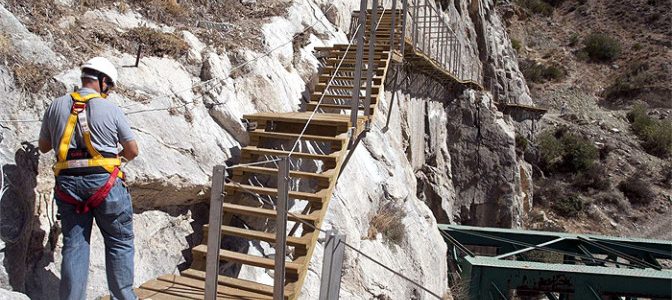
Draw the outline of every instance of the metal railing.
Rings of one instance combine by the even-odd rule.
[[[407,51],[413,50],[421,53],[436,66],[450,73],[453,77],[462,82],[471,82],[483,86],[483,76],[482,65],[475,51],[470,51],[471,45],[460,43],[457,35],[449,25],[443,12],[438,9],[434,1],[420,0],[396,0],[391,2],[391,9],[387,10],[386,17],[391,18],[391,28],[389,32],[380,32],[388,27],[375,31],[377,37],[390,35],[387,43],[391,50],[397,50],[403,54]],[[350,36],[360,22],[360,14],[352,14],[350,22]],[[375,36],[371,31],[371,38],[365,38],[366,42]],[[368,30],[375,27],[366,26]]]

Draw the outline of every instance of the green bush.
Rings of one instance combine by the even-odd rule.
[[[524,61],[520,64],[521,68],[521,71],[526,79],[526,80],[537,83],[542,83],[546,81],[557,81],[563,79],[566,75],[566,71],[561,67],[555,64],[546,65],[532,61]]]
[[[617,39],[610,36],[604,33],[592,33],[585,38],[583,42],[584,46],[584,50],[590,58],[595,61],[611,61],[617,58],[620,54],[621,50],[620,43]]]
[[[524,136],[517,134],[516,133],[515,139],[516,149],[520,150],[521,152],[525,152],[527,149],[528,145],[528,141]]]
[[[545,171],[552,172],[567,172],[576,173],[589,170],[599,155],[597,148],[590,142],[564,130],[559,130],[555,132],[551,131],[544,132],[540,135],[538,145],[541,156],[541,166]]]
[[[546,2],[541,0],[516,0],[517,4],[522,7],[534,14],[538,14],[546,16],[551,16],[553,12],[553,6]]]
[[[574,179],[574,185],[582,189],[586,190],[590,188],[598,190],[605,191],[610,189],[611,185],[610,181],[607,175],[607,170],[603,165],[599,164],[591,164],[593,165],[584,171],[579,173]]]
[[[558,197],[555,202],[554,201],[552,207],[559,215],[566,217],[576,217],[583,210],[585,206],[584,202],[578,194],[573,194],[563,197]]]
[[[520,52],[521,48],[522,50],[522,45],[521,41],[514,38],[511,38],[511,42],[512,46],[516,51]]]
[[[645,205],[651,203],[655,197],[655,193],[652,191],[651,184],[645,181],[635,174],[629,177],[623,181],[619,184],[619,188],[627,198],[631,204],[641,205]]]
[[[653,155],[663,158],[669,157],[672,153],[672,121],[668,120],[657,120],[649,116],[648,116],[646,108],[644,104],[638,102],[632,109],[627,116],[631,124],[632,129],[641,141],[641,144],[645,151]]]
[[[580,37],[578,33],[573,33],[570,37],[569,41],[569,45],[573,47],[577,45],[578,45],[579,41],[580,41]]]
[[[564,149],[563,162],[564,166],[571,171],[587,171],[598,157],[599,154],[597,148],[592,143],[572,134],[565,134],[561,140]]]

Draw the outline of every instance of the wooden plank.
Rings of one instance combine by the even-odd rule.
[[[274,156],[285,156],[289,154],[289,151],[272,149],[261,148],[254,146],[246,146],[241,149],[241,156],[247,154],[259,155]],[[315,154],[309,153],[295,152],[291,154],[293,157],[298,158],[317,160],[328,162],[335,162],[338,156],[337,152],[333,154],[326,155],[322,154]]]
[[[278,195],[278,189],[270,187],[263,187],[243,184],[237,183],[226,183],[225,188],[226,192],[248,192],[275,197],[279,196]],[[302,200],[306,200],[312,202],[323,203],[325,195],[323,191],[315,193],[292,191],[288,192],[290,198],[295,199]]]
[[[273,269],[275,264],[274,260],[272,259],[245,254],[227,250],[220,249],[219,254],[220,260],[232,262],[267,269]],[[296,274],[302,266],[300,264],[288,261],[285,266],[288,273]],[[207,246],[203,245],[198,245],[192,249],[192,253],[196,256],[205,257],[207,250]]]
[[[327,104],[323,103],[319,105],[319,108],[324,109],[334,109],[349,110],[353,109],[351,105],[343,104]],[[314,110],[317,106],[317,102],[311,102],[307,104],[307,109],[312,110]],[[363,110],[364,108],[362,105],[358,106],[358,110]],[[373,103],[370,107],[374,107]]]
[[[237,289],[225,286],[221,286],[217,285],[217,299],[246,299],[273,300],[272,296],[260,294],[259,293],[242,290]],[[158,280],[166,282],[193,289],[198,291],[203,289],[203,281],[194,278],[174,275],[164,275],[159,277]]]
[[[251,240],[255,240],[264,241],[270,243],[275,243],[275,235],[274,233],[258,231],[230,226],[222,225],[220,228],[220,234],[223,235],[233,236],[245,238]],[[299,237],[291,236],[287,238],[287,245],[295,247],[304,247],[308,246],[309,237],[305,236]],[[208,224],[204,225],[204,230],[210,228]],[[308,235],[313,234],[309,233]]]
[[[334,100],[338,99],[342,100],[347,101],[353,100],[351,95],[339,95],[323,94],[319,92],[316,92],[311,95],[311,102],[318,102],[321,100],[319,99]],[[377,102],[377,94],[372,100],[372,104],[378,103]]]
[[[342,134],[335,136],[309,135],[305,134],[300,136],[298,133],[291,133],[279,132],[267,131],[263,129],[258,129],[249,133],[251,137],[262,137],[278,139],[289,140],[295,140],[299,137],[301,137],[301,140],[308,140],[322,142],[329,142],[342,143],[346,139],[346,135]]]
[[[224,211],[236,214],[241,215],[264,218],[275,218],[276,214],[275,210],[233,204],[228,203],[224,203],[223,207]],[[313,214],[308,215],[300,214],[293,213],[288,215],[288,219],[294,221],[302,220],[308,222],[313,223],[317,221],[318,217]]]
[[[238,289],[243,290],[254,292],[261,294],[268,295],[272,296],[273,292],[273,286],[268,285],[248,280],[231,277],[220,275],[218,278],[218,283],[221,285],[227,286]],[[204,278],[205,272],[193,269],[188,269],[181,272],[182,276],[194,278],[200,280]],[[285,286],[285,298],[289,298],[289,294],[293,293],[294,289],[294,283],[290,283]]]
[[[246,172],[258,174],[275,175],[278,170],[274,168],[270,168],[255,166],[241,166],[233,169],[233,173],[242,175],[243,172]],[[296,178],[313,179],[321,181],[330,181],[332,177],[326,174],[315,173],[300,171],[290,171],[290,177]],[[240,173],[237,172],[240,171]]]
[[[245,118],[252,121],[269,121],[293,123],[301,123],[305,124],[311,117],[312,113],[308,112],[296,112],[282,113],[263,112],[243,116]],[[337,127],[342,126],[350,127],[350,121],[346,116],[338,114],[317,114],[312,116],[311,124],[333,126]]]

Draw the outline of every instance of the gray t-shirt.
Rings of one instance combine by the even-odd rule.
[[[100,98],[94,98],[88,101],[87,108],[87,114],[91,136],[92,143],[95,149],[105,152],[119,154],[118,143],[130,141],[136,139],[131,129],[128,121],[121,109],[114,102]],[[70,95],[66,95],[56,99],[48,108],[45,112],[40,133],[40,139],[45,139],[50,141],[55,151],[58,151],[58,147],[69,117],[73,101]],[[77,124],[69,148],[85,148],[86,146],[83,140],[79,124]],[[80,96],[85,96],[96,91],[88,88],[79,89]]]

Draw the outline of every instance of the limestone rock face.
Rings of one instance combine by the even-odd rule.
[[[202,224],[206,222],[212,166],[237,163],[240,149],[249,142],[242,115],[257,112],[282,112],[298,110],[319,64],[312,52],[314,47],[345,42],[354,1],[293,1],[285,16],[273,17],[259,27],[266,47],[263,52],[242,47],[216,50],[187,29],[178,32],[189,48],[183,58],[144,56],[137,68],[120,67],[119,91],[108,98],[125,110],[140,146],[140,157],[124,165],[135,207],[136,285],[163,274],[174,273],[190,264],[190,248],[201,241]],[[354,151],[335,190],[323,229],[334,229],[347,236],[347,244],[411,278],[438,295],[449,294],[447,285],[446,246],[435,225],[456,222],[479,225],[516,226],[532,193],[524,187],[526,168],[515,155],[514,124],[491,105],[493,97],[488,93],[454,89],[416,72],[397,67],[390,71],[372,129]],[[41,156],[35,149],[42,115],[52,100],[78,85],[79,68],[60,56],[45,38],[32,33],[4,7],[0,6],[0,31],[9,33],[13,48],[26,59],[34,59],[58,71],[49,86],[33,93],[17,88],[12,70],[0,63],[0,162],[10,188],[0,199],[0,288],[27,293],[33,299],[52,299],[59,283],[62,241],[52,193],[53,152]],[[498,86],[506,87],[513,102],[529,103],[527,89],[518,68],[504,28],[490,0],[472,1],[456,0],[443,9],[465,47],[460,63],[466,68],[484,68],[486,76],[496,74]],[[345,299],[429,299],[429,294],[364,257],[361,253],[350,249],[346,251],[341,296]],[[122,32],[142,25],[173,33],[175,29],[151,22],[132,10],[122,13],[111,10],[93,10],[83,15]],[[94,227],[88,295],[91,299],[107,293],[102,237]],[[322,256],[321,244],[312,258],[308,276],[301,299],[318,298]],[[393,235],[371,229],[372,218],[391,209],[399,216]],[[118,66],[134,65],[135,55],[110,48],[99,54],[109,58]],[[271,283],[270,274],[241,270],[240,276]],[[306,24],[315,25],[303,44],[286,43],[306,29]],[[59,26],[65,30],[72,25],[66,16]],[[249,247],[250,251],[269,253],[269,249]]]

